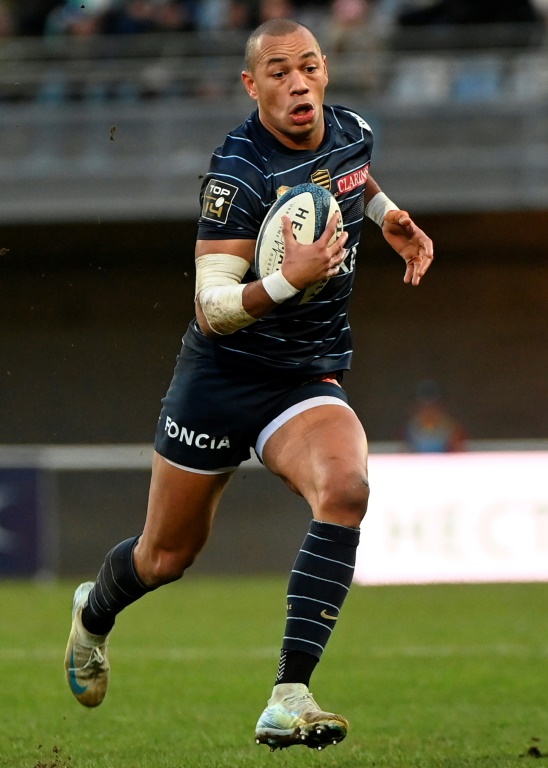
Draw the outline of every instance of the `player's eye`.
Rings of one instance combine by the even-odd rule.
[[[275,72],[274,74],[273,72],[273,77],[277,79],[282,79],[285,74],[284,72]]]

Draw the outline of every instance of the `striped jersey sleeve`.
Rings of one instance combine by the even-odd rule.
[[[200,196],[201,214],[198,224],[198,239],[255,239],[270,204],[265,202],[265,196],[268,174],[265,169],[265,160],[261,155],[251,136],[246,136],[245,126],[228,135],[224,144],[216,149],[212,156],[209,170],[203,182]]]

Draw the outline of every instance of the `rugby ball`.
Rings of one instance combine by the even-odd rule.
[[[292,223],[294,236],[299,243],[308,244],[315,242],[323,233],[329,220],[335,212],[340,212],[339,206],[333,195],[323,187],[313,183],[303,183],[287,190],[272,206],[263,222],[258,235],[255,252],[255,272],[258,278],[265,277],[280,269],[284,258],[284,243],[282,227],[282,216],[288,216]],[[328,278],[306,288],[300,303],[305,303],[320,292],[328,281]],[[342,217],[339,217],[337,229],[329,244],[333,243],[343,231]]]

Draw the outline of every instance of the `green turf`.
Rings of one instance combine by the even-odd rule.
[[[120,616],[111,644],[112,681],[107,699],[97,710],[85,710],[72,697],[64,681],[62,665],[74,583],[48,586],[0,582],[0,767],[11,768],[259,768],[263,766],[336,766],[340,768],[524,768],[534,760],[534,748],[540,755],[539,765],[548,764],[548,584],[353,588],[324,659],[315,674],[311,688],[321,705],[347,715],[352,726],[346,741],[321,753],[298,746],[275,754],[253,742],[253,728],[272,686],[285,610],[285,579],[206,579],[189,576],[184,581],[147,596]]]

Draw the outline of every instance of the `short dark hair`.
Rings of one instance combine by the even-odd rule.
[[[318,41],[313,33],[306,25],[291,19],[277,18],[266,21],[256,28],[249,36],[246,44],[245,53],[245,66],[247,71],[253,71],[256,61],[258,45],[260,37],[264,35],[277,37],[292,34],[301,29],[307,30],[320,48]]]

